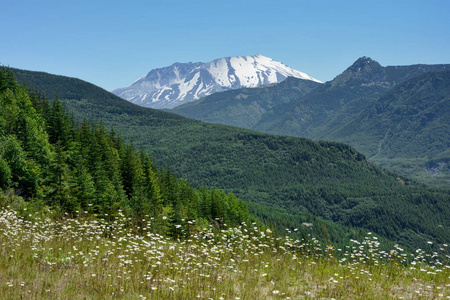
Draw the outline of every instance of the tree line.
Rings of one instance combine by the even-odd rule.
[[[46,206],[58,211],[63,215],[75,216],[86,211],[105,218],[113,218],[121,213],[129,217],[138,225],[143,220],[152,219],[154,226],[161,234],[177,235],[184,228],[186,233],[195,226],[189,226],[193,220],[196,224],[237,225],[251,218],[246,204],[230,193],[226,194],[223,190],[204,188],[195,189],[185,180],[177,178],[171,173],[170,168],[158,168],[147,154],[128,143],[113,130],[107,130],[104,126],[92,124],[87,121],[77,122],[67,113],[61,101],[57,100],[50,101],[38,93],[30,92],[15,81],[12,73],[5,69],[0,69],[0,181],[1,203],[6,204],[11,196],[20,197],[27,203],[36,207]]]

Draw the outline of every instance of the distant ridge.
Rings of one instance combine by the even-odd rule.
[[[191,101],[199,99],[217,92],[242,88],[257,87],[263,85],[280,82],[289,77],[293,77],[316,82],[320,81],[304,73],[291,68],[284,64],[258,54],[251,56],[244,56],[220,58],[207,63],[198,62],[194,63],[175,63],[168,67],[151,70],[128,87],[116,89],[113,93],[131,102],[142,106],[154,108],[172,108]]]

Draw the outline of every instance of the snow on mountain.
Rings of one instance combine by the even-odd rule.
[[[202,98],[216,92],[248,87],[255,87],[267,84],[280,82],[288,77],[292,77],[321,82],[304,73],[293,69],[284,64],[261,55],[245,56],[221,58],[208,63],[176,63],[168,67],[152,70],[137,80],[128,87],[116,89],[113,93],[129,101],[142,106],[157,108],[172,108],[188,102]]]

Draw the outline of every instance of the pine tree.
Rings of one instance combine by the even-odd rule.
[[[8,188],[10,186],[12,177],[11,170],[6,160],[0,155],[0,190],[4,190]]]

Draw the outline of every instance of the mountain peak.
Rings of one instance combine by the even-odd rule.
[[[359,58],[348,68],[341,74],[336,77],[332,82],[333,86],[345,84],[356,85],[384,85],[385,80],[386,76],[384,68],[376,61],[368,57],[364,56]]]
[[[378,62],[374,60],[369,57],[364,56],[359,58],[353,63],[354,64],[347,69],[349,70],[358,72],[363,71],[368,69],[372,69],[377,68],[375,69],[382,68],[382,67]]]
[[[365,62],[369,63],[372,62],[376,62],[369,57],[365,56],[362,57],[358,58],[357,61]]]
[[[142,106],[157,108],[172,108],[188,102],[202,98],[216,92],[236,89],[246,87],[253,87],[280,82],[288,77],[292,77],[319,82],[320,81],[300,71],[293,69],[282,63],[260,54],[248,56],[242,56],[219,58],[207,63],[175,63],[168,67],[152,70],[128,87],[114,90],[113,93],[129,101]]]

